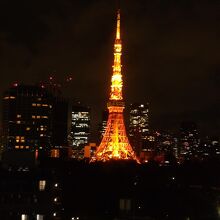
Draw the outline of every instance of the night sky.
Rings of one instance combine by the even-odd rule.
[[[123,52],[123,66],[124,94],[126,103],[137,102],[150,103],[150,124],[152,128],[167,129],[174,130],[178,128],[181,121],[190,120],[197,122],[202,132],[214,135],[219,135],[220,129],[220,53],[220,0],[122,0],[121,5]],[[33,84],[47,79],[50,75],[54,75],[58,81],[63,81],[67,76],[72,75],[73,82],[64,88],[64,94],[69,98],[75,98],[92,107],[93,128],[95,127],[100,119],[101,112],[105,107],[109,95],[113,58],[113,46],[115,34],[116,10],[116,0],[63,0],[43,1],[37,0],[19,1],[1,0],[0,5],[0,65],[1,79],[0,94],[5,90],[15,81]]]

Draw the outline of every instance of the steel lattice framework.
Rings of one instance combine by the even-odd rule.
[[[106,130],[100,145],[98,148],[94,158],[90,161],[98,161],[119,160],[123,160],[127,159],[134,160],[138,161],[134,152],[129,142],[128,138],[126,134],[126,130],[124,122],[123,112],[125,107],[122,94],[123,80],[122,82],[121,66],[122,44],[120,36],[120,10],[118,10],[117,15],[117,24],[116,37],[114,47],[114,56],[113,73],[111,81],[111,88],[110,97],[107,105],[109,113]]]

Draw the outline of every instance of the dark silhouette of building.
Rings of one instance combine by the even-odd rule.
[[[3,96],[3,137],[5,150],[28,150],[32,151],[39,150],[50,150],[52,146],[62,145],[66,144],[67,130],[67,116],[68,110],[66,101],[60,97],[56,97],[46,89],[40,86],[26,85],[15,85],[5,92]]]
[[[3,125],[4,145],[7,150],[15,149],[18,150],[27,150],[46,149],[50,148],[51,144],[51,130],[52,120],[51,122],[52,106],[53,102],[52,97],[46,90],[42,88],[37,86],[22,85],[18,85],[12,87],[4,93],[3,98]]]
[[[12,219],[27,220],[33,219],[37,220],[56,219],[60,219],[61,207],[61,198],[60,194],[61,190],[60,185],[51,175],[43,175],[40,171],[35,169],[30,172],[22,170],[14,171],[12,176],[11,171],[0,170],[0,173],[2,177],[0,181],[0,219],[8,220]]]
[[[64,98],[59,96],[60,97],[55,96],[53,99],[52,119],[52,133],[51,140],[52,146],[56,147],[67,146],[67,141],[68,115],[68,103]]]

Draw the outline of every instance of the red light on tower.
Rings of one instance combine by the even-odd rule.
[[[71,77],[67,77],[66,82],[68,82],[72,81],[73,78]]]
[[[18,86],[18,82],[14,82],[13,85],[13,87],[17,87]]]

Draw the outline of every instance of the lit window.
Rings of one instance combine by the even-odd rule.
[[[32,103],[32,106],[36,106],[36,103]]]
[[[20,146],[20,149],[23,149],[24,147],[25,146]]]
[[[48,104],[42,104],[43,107],[48,107]]]
[[[40,105],[42,104],[37,104],[38,107],[42,106]]]
[[[17,124],[21,124],[21,121],[16,121]]]
[[[36,216],[36,220],[43,220],[44,218],[44,216],[40,214],[37,214]]]
[[[17,138],[16,140],[17,144],[19,141]]]
[[[39,117],[41,116],[36,116],[37,119],[41,118]]]
[[[38,101],[41,101],[43,99],[41,98],[37,98]]]
[[[26,146],[26,149],[29,149],[30,147],[31,146]]]
[[[21,220],[28,220],[28,215],[26,214],[22,214],[21,216]]]
[[[30,127],[26,127],[26,131],[29,131],[30,129]]]
[[[39,191],[44,191],[46,186],[46,181],[44,180],[40,180],[39,183]]]
[[[42,116],[42,118],[48,118],[48,116]]]
[[[37,117],[34,115],[32,115],[32,118],[35,119]]]
[[[17,118],[21,118],[21,114],[20,116],[18,113]]]
[[[13,96],[5,96],[7,97],[2,98],[6,100],[7,99],[15,99],[15,97]]]
[[[19,146],[15,146],[16,149],[19,149]]]

